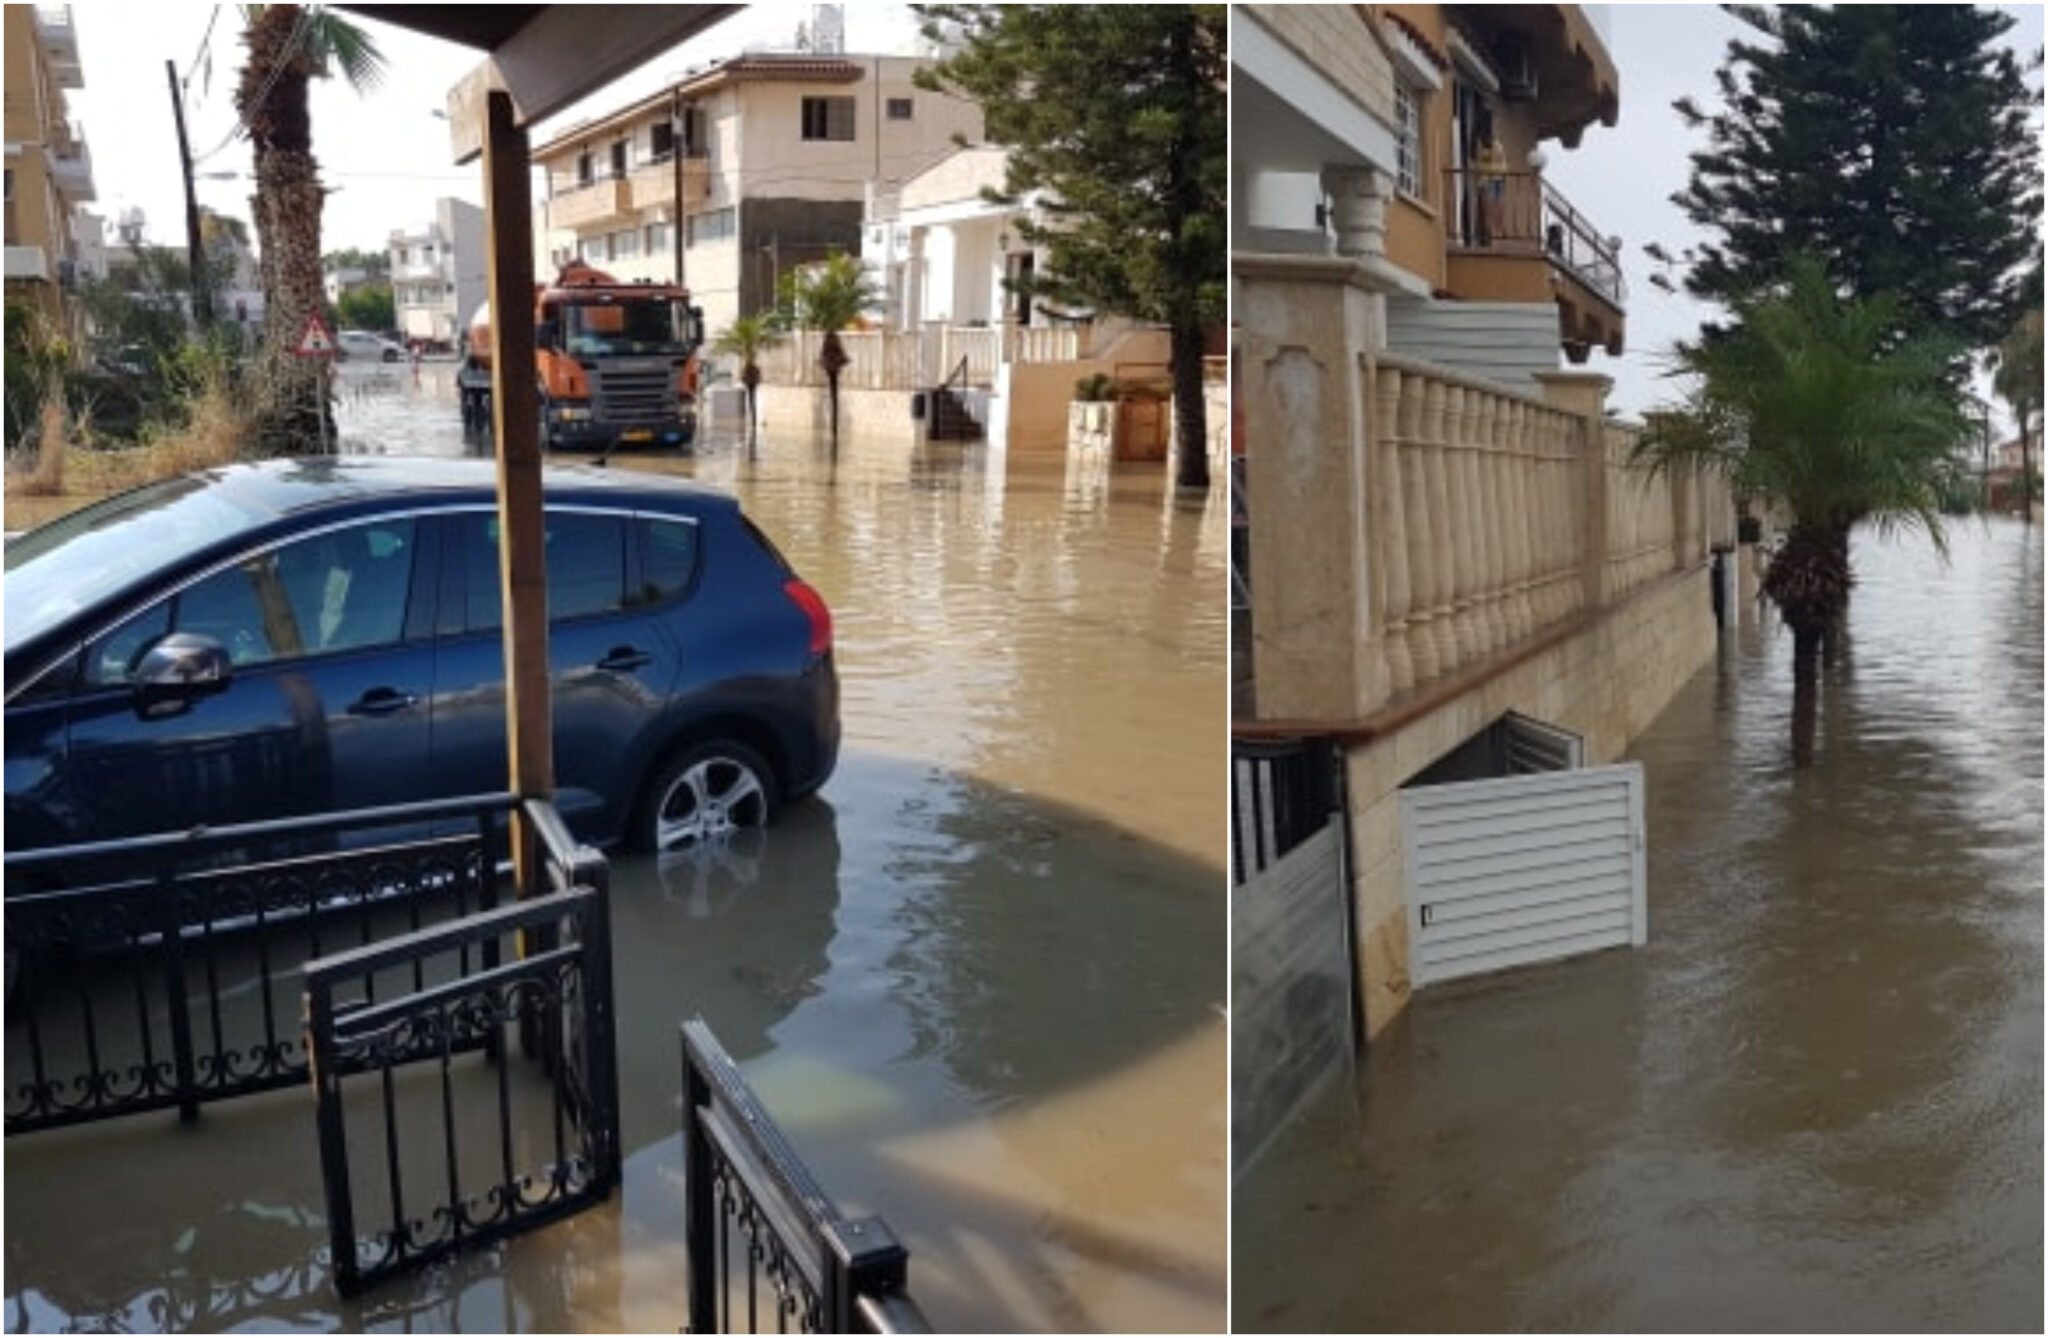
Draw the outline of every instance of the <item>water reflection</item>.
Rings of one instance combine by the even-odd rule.
[[[1821,678],[1816,765],[1795,770],[1789,741],[1790,645],[1768,617],[1751,623],[1636,746],[1648,774],[1651,922],[1649,946],[1422,994],[1408,1018],[1368,1054],[1357,1092],[1328,1106],[1237,1189],[1233,1279],[1239,1329],[2039,1330],[2042,1319],[2042,576],[2040,536],[2011,523],[1968,523],[1953,531],[1947,565],[1921,541],[1859,541],[1849,643]]]
[[[613,1205],[343,1306],[329,1294],[310,1108],[298,1093],[208,1111],[196,1131],[149,1119],[10,1145],[9,1218],[52,1223],[52,1231],[8,1233],[9,1318],[40,1326],[672,1331],[683,1317],[677,1113],[681,1020],[704,1016],[824,1183],[852,1213],[882,1213],[911,1247],[917,1299],[941,1326],[954,1330],[1220,1329],[1226,1320],[1223,521],[1218,500],[1176,501],[1159,468],[1075,476],[1062,458],[1012,460],[979,445],[846,441],[836,462],[822,442],[764,438],[755,454],[713,437],[692,454],[614,460],[613,466],[687,473],[731,490],[834,609],[846,733],[840,769],[818,799],[790,806],[777,828],[689,857],[622,857],[612,868],[627,1183]],[[459,420],[406,412],[404,390],[345,405],[344,437],[359,447],[460,451]]]

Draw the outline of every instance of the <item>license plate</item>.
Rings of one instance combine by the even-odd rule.
[[[654,438],[652,431],[647,429],[634,429],[621,432],[621,440],[631,442],[641,442],[650,441]]]

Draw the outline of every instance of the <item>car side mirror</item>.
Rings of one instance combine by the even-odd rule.
[[[225,647],[213,637],[193,632],[174,632],[158,640],[138,660],[130,681],[134,687],[136,715],[144,719],[163,719],[185,712],[197,699],[223,690],[232,682],[232,661]]]

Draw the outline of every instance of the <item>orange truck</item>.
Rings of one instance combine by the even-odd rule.
[[[644,281],[627,283],[579,261],[571,261],[550,284],[536,285],[534,310],[542,447],[608,450],[630,445],[687,446],[694,440],[697,420],[698,356],[703,338],[702,311],[690,303],[687,288]],[[484,432],[491,423],[491,315],[487,302],[473,318],[457,382],[465,431]]]

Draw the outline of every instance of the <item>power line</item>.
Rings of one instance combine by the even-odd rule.
[[[309,9],[301,8],[295,17],[293,28],[282,45],[276,59],[256,93],[249,101],[248,107],[260,106],[268,98],[295,54],[295,48],[311,35],[312,19]],[[227,149],[239,136],[249,129],[246,109],[238,107],[235,125],[221,143],[195,159],[195,164],[203,164]]]

